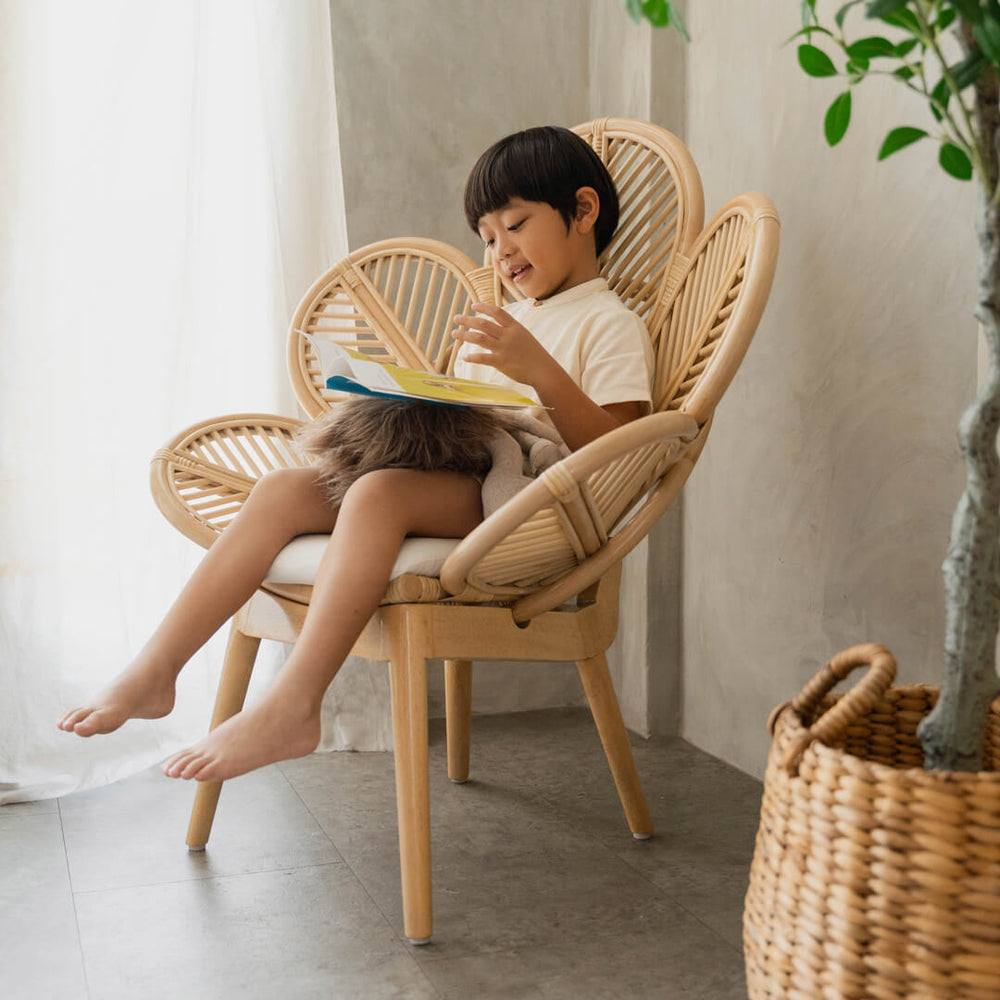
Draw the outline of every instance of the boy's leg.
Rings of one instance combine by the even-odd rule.
[[[173,710],[175,679],[186,661],[253,595],[278,552],[298,534],[332,532],[337,514],[326,502],[312,468],[278,470],[263,477],[253,490],[239,514],[214,543],[151,638],[128,667],[87,705],[68,711],[58,721],[59,728],[85,736],[114,731],[129,718],[159,718]]]
[[[472,478],[456,473],[386,469],[363,476],[347,492],[329,545],[319,568],[305,624],[293,650],[270,689],[261,700],[225,722],[194,747],[175,756],[163,768],[168,776],[222,781],[275,761],[309,754],[320,739],[320,714],[323,694],[383,596],[399,549],[406,536],[463,537],[482,520],[480,485]]]

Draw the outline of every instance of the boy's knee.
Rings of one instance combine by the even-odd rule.
[[[383,469],[369,472],[361,476],[348,487],[340,508],[340,516],[353,520],[359,518],[367,520],[376,518],[386,531],[393,530],[408,531],[413,517],[413,506],[416,499],[414,492],[416,487],[413,471],[405,469]]]
[[[364,506],[372,504],[384,504],[386,500],[396,501],[405,490],[405,475],[400,476],[407,470],[382,469],[368,472],[358,477],[347,489],[342,506]]]
[[[307,495],[313,494],[318,487],[315,471],[309,468],[284,468],[268,471],[253,486],[251,496],[257,503],[266,502],[275,502],[279,503],[292,502]]]

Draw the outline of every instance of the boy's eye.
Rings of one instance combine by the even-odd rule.
[[[513,232],[517,231],[523,224],[524,220],[519,221],[507,227],[508,231]]]

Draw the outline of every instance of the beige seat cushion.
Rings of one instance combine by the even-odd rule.
[[[300,536],[287,545],[278,555],[268,571],[264,583],[307,585],[311,586],[315,580],[316,572],[330,537],[324,534]],[[392,579],[407,574],[436,578],[446,558],[458,544],[461,539],[419,538],[405,539],[391,574]],[[364,554],[360,552],[358,558],[364,558]]]

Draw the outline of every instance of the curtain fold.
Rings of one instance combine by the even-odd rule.
[[[81,702],[123,668],[154,627],[201,553],[166,524],[153,505],[147,482],[148,459],[160,444],[189,423],[227,412],[297,413],[283,362],[288,319],[305,288],[347,250],[337,128],[329,7],[326,0],[128,2],[124,0],[0,0],[0,319],[0,803],[47,797],[116,780],[149,765],[203,732],[220,665],[224,637],[218,635],[181,675],[177,711],[167,720],[131,722],[114,734],[85,740],[54,728],[59,713]]]

